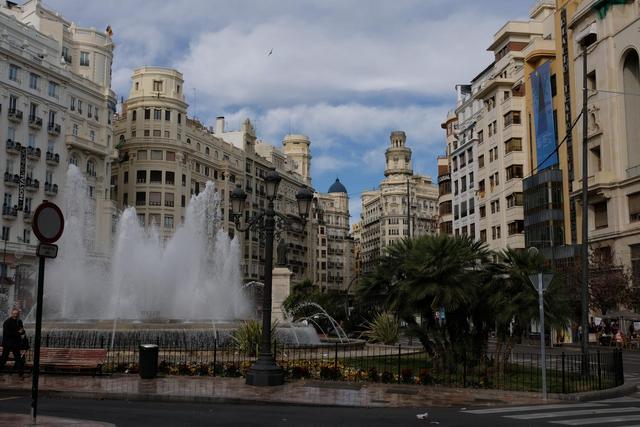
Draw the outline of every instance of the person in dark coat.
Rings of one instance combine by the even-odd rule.
[[[15,308],[11,312],[11,316],[3,322],[2,346],[3,350],[0,359],[0,371],[3,370],[8,359],[10,351],[12,353],[15,361],[14,368],[22,377],[24,366],[23,361],[20,353],[22,340],[25,336],[25,333],[22,320],[19,317],[21,312]]]

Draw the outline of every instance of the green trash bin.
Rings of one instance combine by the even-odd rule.
[[[157,345],[153,344],[143,344],[139,346],[139,374],[141,378],[146,379],[152,379],[156,377],[158,369],[158,355],[159,349]]]

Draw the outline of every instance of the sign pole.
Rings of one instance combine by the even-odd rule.
[[[32,393],[31,414],[34,421],[36,420],[37,413],[38,393],[39,372],[40,366],[40,352],[41,336],[43,297],[43,290],[45,266],[45,256],[39,256],[39,268],[37,294],[36,319],[34,346],[34,354],[32,378]]]

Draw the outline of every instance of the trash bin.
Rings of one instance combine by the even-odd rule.
[[[154,344],[143,344],[139,346],[139,374],[141,378],[146,379],[151,379],[157,377],[158,365],[158,346]]]

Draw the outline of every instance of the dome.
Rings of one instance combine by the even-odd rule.
[[[336,178],[336,180],[331,186],[328,191],[330,193],[347,193],[347,190],[344,185],[340,182],[338,178]]]

